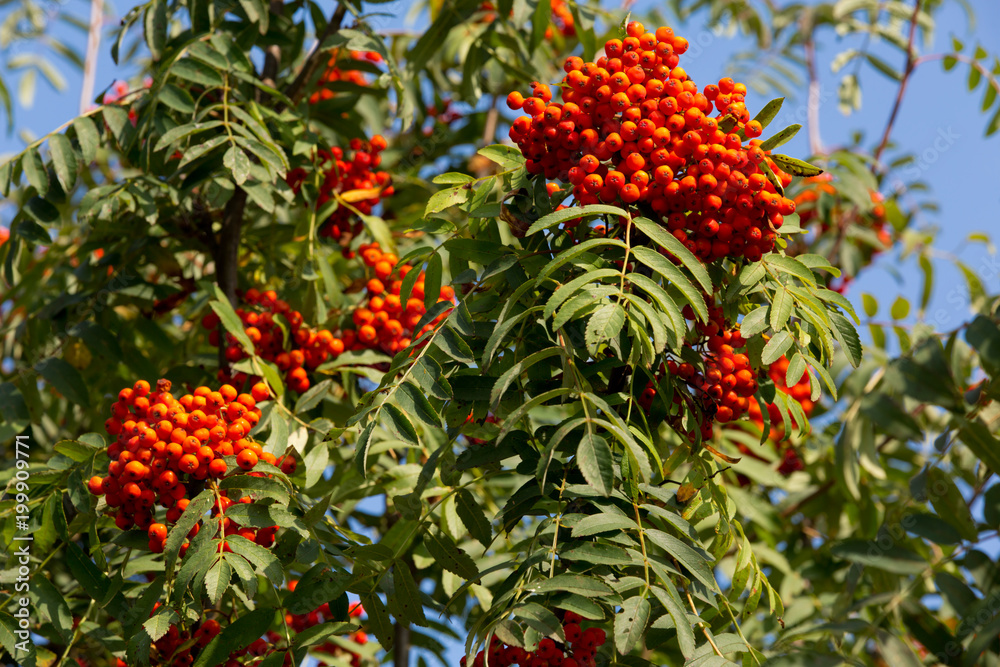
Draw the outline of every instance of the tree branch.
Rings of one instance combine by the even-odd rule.
[[[409,667],[410,639],[410,629],[409,624],[397,621],[394,627],[394,636],[393,663],[394,667]]]
[[[272,44],[265,49],[265,58],[260,77],[263,83],[274,88],[280,64],[281,49],[277,44]],[[282,0],[270,0],[270,12],[278,17],[282,16],[284,6]],[[257,89],[261,103],[266,103],[269,96]]]
[[[316,44],[304,63],[302,68],[294,80],[284,91],[286,95],[294,104],[306,83],[311,79],[322,58],[322,45],[330,35],[339,30],[347,9],[346,3],[341,2],[332,16],[324,31],[318,38]]]
[[[907,46],[907,58],[900,85],[888,121],[879,144],[873,155],[875,163],[879,163],[880,158],[888,143],[907,87],[908,81],[915,67],[917,60],[914,53],[914,44],[916,33],[918,15],[920,10],[921,0],[915,0],[915,5],[910,21],[910,27]]]
[[[215,271],[217,284],[233,306],[236,307],[237,299],[239,245],[244,211],[247,199],[247,193],[238,187],[224,209],[219,240],[214,252]],[[219,366],[221,371],[228,368],[228,363],[225,357],[226,346],[221,342],[225,340],[225,331],[220,325]]]
[[[84,113],[92,102],[94,91],[104,9],[104,0],[91,0],[91,7],[87,46],[84,65],[82,86],[80,100],[80,114]]]

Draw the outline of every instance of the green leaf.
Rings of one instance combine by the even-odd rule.
[[[833,325],[832,332],[844,350],[851,364],[857,368],[862,359],[863,351],[857,331],[848,319],[837,311],[832,310],[828,312],[830,320]]]
[[[151,4],[145,11],[144,22],[145,40],[154,61],[160,61],[167,39],[168,20],[167,13],[167,0],[153,0]]]
[[[64,192],[70,193],[75,183],[78,169],[78,162],[76,154],[69,139],[63,134],[56,133],[50,136],[49,145],[52,160],[52,164],[58,180]]]
[[[472,191],[466,185],[462,185],[450,188],[436,192],[429,198],[424,211],[424,217],[444,210],[448,208],[462,204],[466,202]]]
[[[75,542],[69,542],[64,548],[66,552],[66,563],[74,579],[86,595],[95,600],[107,599],[110,593],[110,600],[103,605],[106,611],[115,619],[124,619],[129,607],[120,591],[112,593],[112,586],[111,581],[83,551]]]
[[[614,626],[615,646],[620,654],[626,655],[633,650],[640,640],[644,638],[651,611],[650,601],[645,596],[645,590],[643,594],[626,599],[622,605],[622,609],[615,617]]]
[[[366,612],[371,630],[376,636],[382,649],[388,652],[392,651],[394,643],[394,635],[393,626],[385,606],[379,597],[373,594],[365,594],[361,596],[361,601]]]
[[[886,662],[894,667],[922,667],[924,663],[907,644],[897,637],[884,630],[879,630],[877,636],[877,641],[879,649],[883,658]]]
[[[898,296],[892,305],[890,312],[890,314],[893,320],[901,320],[906,318],[910,311],[910,304],[908,300],[901,296]]]
[[[462,364],[473,364],[475,361],[474,353],[462,337],[452,328],[445,323],[439,330],[438,334],[434,339],[434,344],[454,360]]]
[[[598,309],[589,319],[586,330],[585,338],[588,351],[592,354],[596,354],[600,345],[615,338],[620,332],[625,322],[625,311],[619,303],[609,303]]]
[[[415,428],[407,416],[395,405],[391,403],[387,403],[382,405],[385,418],[385,424],[389,431],[405,442],[416,445],[419,444],[419,439]]]
[[[476,501],[471,492],[463,488],[456,493],[456,508],[459,518],[469,531],[470,535],[488,549],[492,541],[492,527],[483,510]]]
[[[775,290],[773,301],[770,308],[770,325],[772,330],[776,332],[782,332],[790,317],[794,302],[794,297],[784,285],[779,285]]]
[[[388,598],[389,607],[398,621],[424,626],[428,624],[424,613],[419,590],[408,565],[404,562],[398,561],[393,565],[392,578],[394,590],[393,595]]]
[[[636,247],[631,251],[637,260],[657,273],[676,287],[684,296],[698,317],[703,321],[707,320],[708,312],[704,297],[701,292],[680,270],[676,265],[659,253],[651,249],[643,247]]]
[[[574,525],[571,532],[574,538],[591,536],[600,533],[615,531],[638,531],[639,527],[634,520],[619,514],[602,513],[587,516]]]
[[[768,329],[768,317],[771,306],[767,305],[758,306],[758,307],[743,317],[740,326],[741,333],[745,338],[749,338]]]
[[[950,475],[938,467],[933,465],[928,471],[928,496],[935,510],[939,516],[957,529],[962,538],[974,542],[978,536],[976,525],[965,499]]]
[[[609,496],[614,487],[614,465],[611,450],[606,440],[588,430],[581,439],[577,449],[576,462],[588,483],[600,494],[605,497]]]
[[[535,0],[535,8],[531,23],[532,30],[531,34],[530,47],[533,51],[543,43],[545,33],[549,26],[551,21],[551,0]]]
[[[958,436],[965,445],[994,473],[1000,472],[1000,441],[992,435],[989,427],[985,425],[980,418],[973,421],[968,421],[959,429]]]
[[[176,76],[196,84],[210,88],[219,87],[223,85],[223,78],[219,72],[205,64],[199,61],[189,57],[176,61],[170,69],[170,73]]]
[[[224,594],[229,590],[233,572],[232,566],[222,557],[208,572],[205,577],[205,587],[208,598],[216,607],[220,602]]]
[[[541,594],[555,592],[566,592],[580,595],[586,597],[603,597],[613,594],[613,590],[601,580],[594,577],[590,577],[573,574],[564,573],[551,578],[538,580],[527,587],[534,592]]]
[[[702,583],[712,592],[718,592],[718,587],[709,565],[710,559],[704,552],[693,547],[662,531],[653,529],[645,531],[646,536],[655,544],[672,556],[696,579]]]
[[[765,345],[761,354],[761,362],[766,365],[770,365],[776,361],[788,351],[792,346],[794,341],[790,334],[786,331],[782,330],[775,334]]]
[[[691,657],[696,647],[696,641],[682,601],[674,585],[670,580],[666,578],[663,582],[667,589],[656,586],[652,589],[654,594],[669,614],[674,623],[678,642],[682,655],[686,658]]]
[[[628,218],[628,213],[620,208],[601,204],[595,204],[581,207],[571,207],[550,213],[539,219],[530,226],[525,235],[528,236],[550,228],[567,221],[594,215],[615,215]]]
[[[781,108],[785,99],[783,97],[770,100],[753,119],[757,121],[761,124],[762,128],[766,128],[777,115]]]
[[[878,303],[875,297],[863,292],[862,297],[863,308],[866,314],[869,318],[873,317],[877,314],[878,308]]]
[[[30,590],[31,594],[37,598],[36,607],[43,617],[49,620],[60,636],[67,642],[73,637],[73,616],[65,599],[60,591],[40,570],[39,573],[32,577]]]
[[[562,348],[554,346],[533,353],[513,365],[498,378],[491,391],[490,402],[492,409],[496,409],[505,392],[518,377],[527,370],[534,367],[545,359],[561,354]]]
[[[368,463],[368,456],[371,444],[372,433],[375,425],[375,421],[371,421],[360,433],[356,441],[355,467],[363,478],[367,477]]]
[[[707,270],[702,262],[685,246],[668,231],[656,223],[646,218],[634,218],[633,224],[660,247],[666,250],[677,258],[692,274],[702,288],[707,293],[713,293],[712,282]]]
[[[785,155],[772,153],[770,157],[777,166],[783,171],[794,176],[805,177],[811,177],[824,173],[823,169],[802,160]]]
[[[439,531],[428,531],[424,537],[424,543],[436,563],[446,570],[454,573],[469,581],[478,580],[480,575],[477,567],[472,559],[454,543],[451,537]]]
[[[291,614],[308,614],[323,604],[333,601],[346,591],[353,578],[349,572],[332,569],[328,564],[318,563],[306,572],[301,578],[294,591],[286,595],[283,602],[283,607]]]
[[[195,107],[194,99],[187,90],[172,83],[167,83],[161,87],[156,97],[157,100],[173,110],[178,111],[184,114],[193,114]]]
[[[244,151],[233,145],[225,153],[223,159],[223,165],[232,172],[233,178],[237,185],[242,185],[246,180],[250,171],[250,160]]]
[[[35,369],[48,383],[73,404],[89,407],[90,403],[90,392],[78,370],[62,359],[56,358],[47,358],[35,365]]]
[[[180,548],[193,526],[201,520],[203,516],[214,503],[214,495],[210,489],[206,489],[192,499],[168,535],[164,551],[167,572],[173,572],[176,561]]]
[[[503,170],[508,171],[522,167],[525,163],[525,159],[519,149],[515,146],[500,144],[495,144],[479,149],[477,152],[500,166]]]
[[[830,548],[833,556],[859,564],[883,570],[887,572],[904,575],[920,574],[927,569],[927,563],[921,556],[901,546],[893,545],[886,549],[881,545],[875,546],[875,542],[861,539],[851,539],[836,543]]]
[[[394,398],[404,413],[414,417],[421,422],[434,428],[441,428],[441,419],[424,394],[414,384],[404,381],[398,385]]]
[[[59,220],[60,216],[59,210],[48,201],[40,197],[35,196],[29,199],[23,209],[33,218],[38,222],[44,224],[50,224]]]
[[[231,535],[227,537],[227,541],[233,553],[243,558],[254,566],[255,571],[264,576],[272,582],[279,581],[282,576],[281,564],[271,551],[257,544],[238,535]]]
[[[760,145],[761,150],[770,151],[790,141],[798,132],[802,126],[798,124],[794,124],[777,133],[777,134],[762,142]]]
[[[193,667],[212,667],[223,664],[227,660],[230,653],[245,648],[262,636],[270,627],[275,618],[276,609],[267,607],[261,607],[242,615],[224,628],[221,633],[210,642],[199,654]]]
[[[244,329],[241,321],[227,298],[218,285],[214,283],[213,287],[215,299],[209,305],[219,318],[225,330],[239,342],[247,354],[254,354],[254,346]]]
[[[43,161],[37,149],[29,148],[25,152],[21,160],[22,169],[29,183],[37,189],[39,197],[44,197],[48,194],[49,188],[49,177]]]

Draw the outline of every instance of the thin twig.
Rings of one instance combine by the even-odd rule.
[[[318,38],[316,44],[304,63],[302,68],[297,76],[284,92],[294,105],[305,84],[310,80],[319,65],[323,53],[322,46],[328,37],[339,30],[347,9],[347,5],[341,1],[323,32]]]
[[[907,45],[907,57],[905,67],[891,112],[880,142],[873,155],[875,164],[879,163],[880,158],[888,143],[906,90],[909,79],[915,67],[917,60],[914,53],[914,44],[920,8],[921,0],[915,0],[915,5],[910,21],[910,27]]]

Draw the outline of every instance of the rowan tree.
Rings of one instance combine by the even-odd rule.
[[[150,0],[131,9],[116,32],[111,54],[135,75],[98,93],[92,107],[0,165],[5,217],[0,441],[8,442],[0,523],[3,545],[31,534],[27,565],[9,548],[0,614],[0,653],[20,665],[295,665],[448,664],[461,645],[464,665],[992,665],[1000,663],[995,548],[1000,516],[998,394],[1000,327],[997,296],[963,263],[973,311],[960,326],[940,332],[922,317],[934,293],[934,235],[916,216],[931,200],[903,176],[911,156],[892,130],[913,72],[938,60],[982,91],[987,137],[1000,126],[998,60],[981,47],[918,56],[946,2],[851,0],[814,4],[674,1],[675,25],[572,1],[429,2],[422,31],[386,31],[378,2]],[[830,150],[819,132],[817,67],[844,70],[839,101],[847,111],[861,103],[858,73],[866,67],[898,88],[890,116],[870,137]],[[713,25],[731,25],[754,37],[764,77],[693,80],[685,67],[687,16],[705,4]],[[915,319],[905,299],[892,304],[888,330],[869,296],[859,314],[849,294],[853,278],[900,245],[921,268],[924,284]],[[806,105],[810,155],[783,154],[801,125],[776,126],[786,96]],[[872,50],[847,50],[818,65],[815,44],[835,33],[867,35]],[[776,99],[759,92],[793,70],[804,80]],[[894,50],[902,68],[884,60],[875,47]],[[20,39],[45,35],[38,21]]]

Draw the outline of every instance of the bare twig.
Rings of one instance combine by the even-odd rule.
[[[302,68],[297,76],[284,92],[294,104],[306,83],[309,81],[322,60],[322,45],[330,35],[339,30],[347,9],[347,5],[341,1],[322,34],[318,38],[316,44],[304,63]]]
[[[91,7],[86,54],[85,58],[79,112],[84,113],[92,102],[94,92],[101,34],[103,24],[104,0],[91,0]]]
[[[922,0],[915,0],[914,10],[910,20],[910,27],[907,45],[907,59],[895,100],[887,123],[880,142],[873,155],[876,166],[889,141],[907,86],[910,77],[916,65],[917,61],[914,51],[914,44],[920,8]]]

